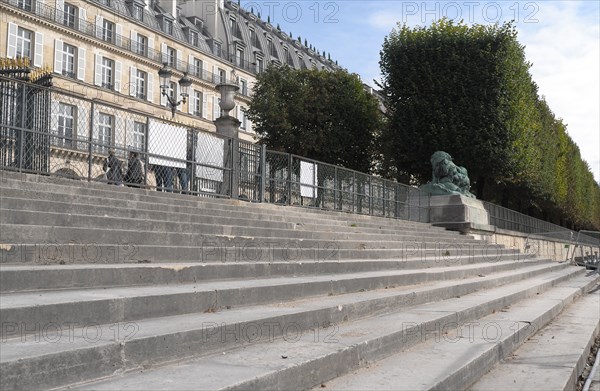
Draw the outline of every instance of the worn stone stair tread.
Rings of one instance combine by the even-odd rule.
[[[473,385],[469,390],[476,391],[561,390],[576,389],[578,376],[582,371],[595,337],[600,333],[600,290],[586,295],[574,303],[548,325],[540,330],[528,340],[518,349],[506,359],[498,364]]]
[[[458,322],[478,319],[478,313],[489,313],[518,292],[529,291],[530,297],[537,284],[532,279],[470,295],[411,307],[404,310],[344,323],[333,330],[321,330],[317,339],[313,332],[304,333],[298,341],[293,342],[283,339],[246,346],[171,365],[126,373],[103,381],[82,385],[74,389],[104,390],[111,389],[196,389],[200,390],[233,389],[305,389],[322,383],[377,358],[391,348],[384,345],[387,340],[401,337],[403,332],[412,332],[414,325],[429,324],[437,322]],[[567,284],[559,284],[546,292],[551,297],[570,297],[589,284],[592,279],[579,275]],[[520,305],[528,310],[541,311],[539,298],[525,299]],[[377,385],[369,381],[362,389],[377,389]],[[543,298],[544,303],[554,305],[559,299],[551,300]],[[548,282],[549,276],[544,276],[536,282]],[[323,339],[325,334],[329,337],[326,343]],[[414,372],[409,375],[416,377]]]
[[[443,263],[428,259],[399,260],[395,259],[353,260],[290,262],[246,262],[224,263],[190,263],[106,264],[26,265],[0,264],[0,292],[4,293],[69,289],[99,288],[123,286],[167,285],[215,280],[232,280],[238,278],[268,278],[288,276],[300,276],[345,273],[370,272],[386,270],[390,271],[438,268],[444,269],[445,267],[490,262],[484,257],[464,257],[454,262]],[[515,262],[526,262],[531,265],[548,261],[543,259],[521,254],[517,258],[511,253],[494,260],[494,264],[511,264]]]
[[[39,185],[32,182],[25,182],[25,187],[21,182],[15,187],[6,186],[6,184],[0,184],[0,191],[7,193],[29,192],[28,197],[34,199],[36,195],[42,199],[54,197],[61,200],[75,201],[80,198],[95,200],[104,205],[112,200],[123,206],[132,205],[136,203],[142,203],[160,205],[167,207],[191,207],[195,208],[208,207],[225,210],[233,208],[254,213],[274,211],[285,214],[289,217],[300,216],[298,217],[314,216],[319,219],[328,218],[332,219],[351,220],[368,224],[379,223],[386,225],[427,226],[427,224],[409,220],[396,220],[383,217],[348,213],[343,211],[327,210],[312,210],[308,208],[261,203],[250,203],[238,200],[222,199],[217,199],[144,190],[126,188],[122,189],[111,189],[103,184],[92,184],[98,187],[92,190],[80,185],[74,187],[73,184],[59,185],[48,183],[43,184],[45,191],[40,193]],[[433,230],[443,230],[443,228],[428,225]],[[100,200],[105,200],[104,204]]]
[[[285,223],[289,225],[313,225],[322,224],[326,226],[378,231],[402,232],[408,228],[418,229],[427,232],[443,233],[455,237],[461,236],[458,232],[445,230],[442,228],[415,222],[409,222],[401,220],[388,219],[384,222],[373,222],[367,221],[361,222],[359,227],[349,214],[345,219],[333,219],[327,216],[289,216],[285,213],[272,213],[275,211],[265,211],[261,212],[253,208],[251,212],[241,212],[234,206],[222,209],[207,208],[198,206],[194,207],[187,207],[177,206],[172,210],[163,210],[157,209],[155,204],[139,202],[126,208],[110,205],[103,199],[88,203],[58,201],[46,199],[28,199],[28,204],[23,204],[21,198],[9,197],[2,197],[3,205],[7,205],[11,211],[20,212],[35,211],[50,212],[54,209],[58,209],[57,213],[73,213],[78,214],[81,209],[96,216],[109,213],[113,216],[136,215],[159,215],[167,219],[182,219],[187,220],[191,218],[224,219],[233,219],[252,222],[263,221],[277,223]]]
[[[200,281],[191,283],[150,286],[126,287],[112,287],[66,290],[57,290],[40,292],[6,293],[0,297],[1,306],[3,310],[8,309],[32,307],[80,302],[126,298],[158,296],[173,295],[192,292],[199,293],[203,292],[207,293],[226,290],[239,290],[249,288],[297,285],[307,285],[348,280],[353,281],[360,279],[400,276],[423,276],[423,282],[441,280],[447,275],[455,271],[475,271],[489,274],[488,265],[490,270],[495,264],[467,264],[469,265],[451,266],[443,268],[395,270],[339,274],[244,279],[217,281]],[[551,263],[538,264],[535,260],[532,266],[515,269],[519,271],[526,272],[530,270],[545,269],[556,264]],[[515,265],[528,264],[519,260]],[[510,270],[501,273],[509,274],[516,271]],[[491,274],[481,279],[495,276]]]
[[[480,375],[488,370],[496,363],[510,354],[528,337],[536,332],[581,294],[581,280],[598,284],[600,276],[587,275],[564,282],[540,296],[511,305],[507,310],[497,312],[479,319],[470,326],[448,331],[447,335],[428,339],[423,343],[369,365],[354,372],[325,383],[327,389],[336,390],[360,390],[364,389],[391,390],[451,390],[468,388]],[[597,320],[600,309],[597,307],[593,310]],[[480,390],[495,390],[483,386]],[[520,388],[525,389],[546,389],[544,388]]]
[[[400,299],[401,308],[411,305],[418,300],[428,299],[424,293],[439,290],[445,292],[444,288],[451,288],[455,295],[460,293],[471,284],[482,283],[483,277],[472,277],[467,279],[441,281],[361,292],[356,292],[331,296],[323,296],[290,301],[283,303],[277,302],[256,306],[234,307],[228,310],[223,310],[212,313],[194,313],[138,320],[134,323],[139,326],[139,332],[126,343],[154,336],[169,335],[188,330],[200,330],[204,321],[222,324],[233,324],[239,322],[256,322],[272,316],[281,317],[307,311],[317,311],[323,308],[336,308],[341,311],[344,306],[351,306],[361,302],[369,303],[373,300],[391,298]],[[530,277],[526,280],[521,279],[481,292],[469,292],[453,305],[460,307],[473,305],[506,296],[511,293],[532,290],[559,282],[563,279],[581,274],[581,269],[572,267],[564,267],[548,271],[540,268],[540,273]],[[36,341],[28,337],[24,343],[19,336],[7,339],[0,346],[0,364],[21,358],[34,357],[63,350],[68,351],[87,347],[91,344],[81,337],[70,340],[63,338],[57,343],[51,339]],[[101,324],[94,325],[103,328],[102,338],[96,345],[108,345],[118,343],[113,339],[114,333],[110,331],[113,324]],[[496,279],[521,274],[516,272],[503,272],[489,278],[489,284],[494,287],[497,283]],[[418,308],[439,308],[439,301],[436,307],[435,296],[430,304],[421,304]],[[393,316],[397,317],[402,315],[394,312]],[[523,276],[532,271],[528,270]],[[74,331],[75,336],[80,335]]]

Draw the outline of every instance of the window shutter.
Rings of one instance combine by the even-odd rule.
[[[63,22],[64,6],[64,0],[56,0],[55,7],[56,7],[55,16],[55,21],[60,24],[64,23]]]
[[[192,68],[194,65],[194,59],[193,55],[189,55],[188,58],[188,73],[191,74],[195,75],[197,71],[198,70],[196,70]]]
[[[216,73],[216,68],[213,64],[212,69],[212,79],[213,83],[218,84],[218,75]]]
[[[114,87],[116,92],[120,92],[121,88],[121,72],[122,66],[121,62],[117,61],[115,63],[115,74]]]
[[[167,62],[167,45],[164,43],[162,43],[161,46],[161,62],[163,63]]]
[[[149,37],[148,38],[148,56],[150,57],[155,49],[154,48],[154,39]]]
[[[95,56],[95,67],[94,84],[98,86],[101,86],[102,82],[102,72],[101,67],[102,61],[102,57],[101,55],[96,53]]]
[[[134,144],[133,136],[134,124],[134,120],[129,118],[125,120],[126,124],[126,134],[125,145],[127,150],[133,150]]]
[[[213,119],[215,120],[220,117],[220,108],[218,102],[218,98],[217,96],[213,96]]]
[[[54,63],[54,72],[60,74],[62,74],[62,68],[63,46],[63,41],[59,39],[55,39]]]
[[[51,114],[50,133],[55,134],[59,133],[58,132],[58,122],[59,102],[56,100],[52,99],[51,102],[51,106],[50,110]]]
[[[99,15],[97,15],[95,19],[96,27],[96,32],[97,38],[101,38],[103,33],[103,17]]]
[[[190,114],[194,114],[194,109],[196,105],[195,92],[195,90],[191,89],[190,90],[190,96],[188,100],[188,113]]]
[[[77,78],[80,80],[85,81],[86,55],[86,49],[80,46],[77,50],[78,58],[77,56],[78,62],[78,67]]]
[[[44,46],[43,41],[43,34],[39,32],[35,32],[35,50],[34,59],[33,63],[35,67],[39,67],[43,66],[43,50]]]
[[[208,107],[207,96],[204,92],[202,95],[202,117],[206,119],[208,119]]]
[[[7,57],[12,59],[16,57],[16,53],[17,31],[17,25],[13,23],[8,23],[8,27],[7,50]]]
[[[177,50],[176,53],[176,60],[174,66],[177,69],[184,71],[186,69],[179,69],[182,67],[179,67],[179,62],[183,62],[183,57],[182,52],[181,50]]]
[[[130,39],[131,45],[130,50],[135,51],[137,54],[139,47],[138,49],[137,37],[137,33],[135,30],[131,30],[130,33]]]
[[[86,8],[82,7],[80,7],[79,10],[79,16],[78,27],[80,31],[85,32],[87,25],[87,13]]]
[[[179,99],[179,88],[180,88],[178,84],[176,83],[174,87],[175,87],[174,90],[175,101],[177,102]],[[176,110],[181,112],[183,103],[177,105]]]
[[[160,90],[160,105],[166,107],[167,101],[166,96],[162,94],[162,87]],[[167,92],[168,94],[168,91]]]
[[[246,130],[249,132],[253,131],[252,130],[252,122],[250,120],[246,119]]]
[[[128,84],[129,88],[129,92],[130,96],[134,96],[136,95],[137,85],[136,72],[136,68],[132,66],[130,68],[130,79]]]
[[[153,74],[149,72],[147,74],[148,78],[147,83],[147,99],[149,102],[153,102]]]
[[[90,128],[89,124],[90,122],[90,105],[86,105],[84,108],[80,106],[75,108],[77,122],[77,128],[74,134],[80,140],[88,140],[89,136]],[[83,143],[79,143],[78,146],[79,149],[85,149],[88,145]]]
[[[123,27],[122,25],[117,23],[116,26],[116,35],[115,42],[117,46],[121,46],[122,42],[122,39],[121,39],[123,32]]]

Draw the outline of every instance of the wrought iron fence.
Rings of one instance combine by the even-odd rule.
[[[0,76],[0,168],[34,173],[56,175],[79,179],[213,197],[226,197],[252,201],[330,210],[424,222],[429,222],[430,196],[416,188],[340,167],[285,153],[267,150],[264,146],[225,137],[159,118],[126,109],[126,105],[111,105],[11,77]],[[527,233],[571,232],[565,228],[492,204],[484,202],[491,224],[499,228]]]

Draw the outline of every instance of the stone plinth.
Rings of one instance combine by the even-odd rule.
[[[485,209],[483,203],[479,200],[461,195],[449,195],[445,196],[432,196],[430,200],[430,221],[433,225],[442,226],[446,228],[463,232],[478,231],[482,231],[495,232],[495,227],[490,224],[488,212]]]

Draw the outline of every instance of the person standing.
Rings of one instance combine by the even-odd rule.
[[[128,186],[133,187],[139,187],[143,184],[144,178],[143,171],[143,167],[137,152],[131,151],[130,150],[128,164],[128,169],[124,179]]]
[[[122,185],[123,178],[122,165],[121,161],[116,157],[113,149],[108,150],[108,156],[106,160],[103,165],[103,169],[106,174],[107,178],[109,184]]]

